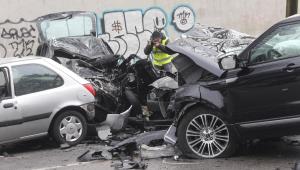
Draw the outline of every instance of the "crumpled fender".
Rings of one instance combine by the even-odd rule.
[[[216,90],[211,90],[198,84],[194,84],[196,85],[189,85],[183,86],[176,91],[175,104],[176,119],[175,120],[175,126],[177,126],[177,124],[186,112],[189,109],[197,105],[203,105],[210,108],[221,110],[224,106],[224,98],[222,94],[218,91]]]

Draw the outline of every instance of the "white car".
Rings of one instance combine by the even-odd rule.
[[[71,145],[75,145],[85,138],[87,131],[87,123],[93,120],[95,115],[94,105],[96,92],[91,84],[87,81],[63,66],[50,59],[42,57],[26,57],[24,58],[8,58],[0,59],[0,144],[15,142],[43,136],[50,133],[58,143],[67,143]]]

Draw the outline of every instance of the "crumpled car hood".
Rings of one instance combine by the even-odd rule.
[[[177,89],[178,87],[178,82],[172,78],[168,76],[164,76],[166,77],[163,77],[155,81],[151,84],[149,85],[157,89]]]
[[[219,77],[224,73],[224,70],[221,70],[218,65],[218,56],[223,55],[226,53],[231,52],[238,54],[250,44],[255,38],[246,34],[230,29],[226,29],[221,27],[210,27],[197,24],[193,29],[184,34],[182,34],[181,38],[177,40],[172,43],[168,44],[168,48],[178,53],[179,53],[188,58],[198,66]],[[176,68],[179,70],[181,68]]]
[[[219,77],[223,74],[224,71],[220,69],[218,65],[217,60],[218,53],[215,51],[204,46],[198,42],[193,40],[194,39],[180,39],[171,44],[167,46],[174,51],[179,53],[182,54],[190,59],[197,65],[214,74]],[[175,66],[177,66],[176,63]]]
[[[112,55],[113,53],[109,46],[105,43],[102,39],[91,36],[87,36],[83,37],[67,37],[55,39],[53,40],[52,45],[55,49],[61,49],[70,53],[72,53],[78,56],[78,55],[87,59],[92,59],[107,55]]]
[[[50,44],[54,51],[63,51],[71,55],[56,56],[61,64],[72,70],[81,76],[86,78],[89,77],[96,76],[101,73],[97,69],[101,68],[101,69],[112,66],[116,63],[118,59],[113,53],[108,45],[100,38],[98,38],[90,36],[79,37],[66,37],[54,39]]]

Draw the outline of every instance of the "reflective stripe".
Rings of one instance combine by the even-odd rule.
[[[153,64],[158,66],[162,66],[166,64],[168,64],[172,62],[173,57],[170,57],[165,60],[163,61],[158,61],[154,59],[153,62]]]
[[[169,57],[168,58],[158,59],[154,58],[154,60],[158,62],[162,62],[172,59],[173,57],[169,55]]]

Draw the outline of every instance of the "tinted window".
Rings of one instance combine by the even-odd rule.
[[[0,71],[0,86],[4,86],[6,84],[5,75],[4,77],[4,73],[1,69]]]
[[[58,87],[62,85],[63,84],[63,80],[58,74],[42,65],[34,64],[29,64],[25,65],[17,66],[12,67],[13,79],[14,83],[15,95],[18,96],[27,94],[41,91]]]
[[[271,34],[267,36],[257,45],[251,51],[250,59],[250,63],[257,63],[270,61],[289,57],[298,56],[300,55],[300,24],[295,24],[291,25],[286,25],[278,28],[274,30]]]
[[[6,77],[5,78],[5,73],[6,75],[5,69],[0,69],[0,99],[4,97],[4,98],[7,97],[11,97],[9,87],[9,83]]]

